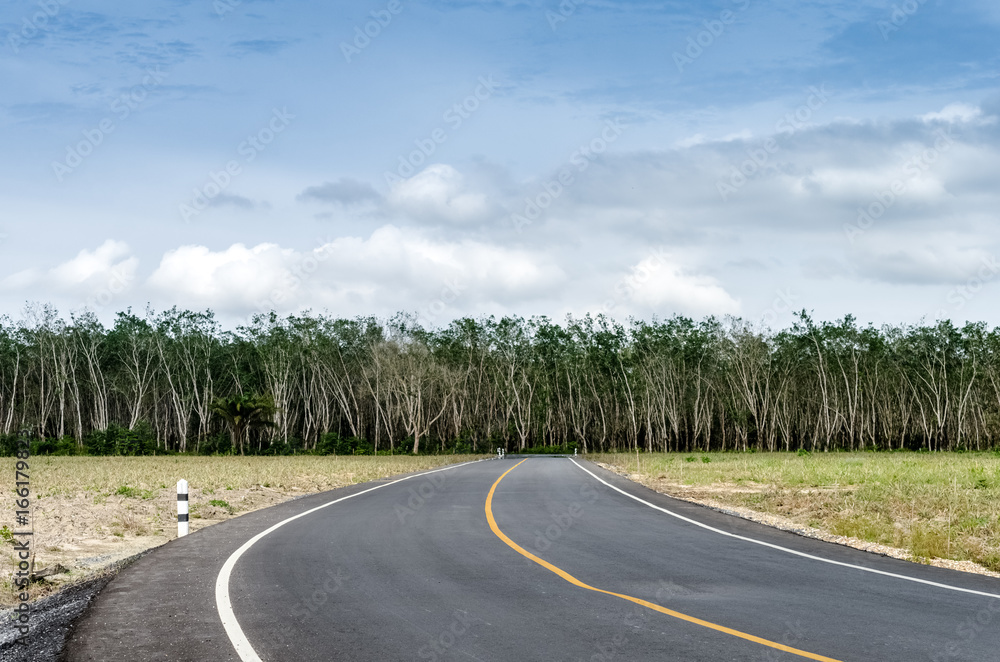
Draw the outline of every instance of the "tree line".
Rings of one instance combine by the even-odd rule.
[[[482,452],[577,448],[581,451],[916,450],[985,450],[1000,442],[1000,330],[982,323],[861,326],[850,315],[836,322],[816,322],[803,310],[788,329],[775,331],[733,318],[631,320],[625,325],[604,316],[568,318],[560,325],[544,317],[462,318],[440,329],[423,329],[410,317],[342,319],[325,315],[258,315],[234,330],[224,330],[211,311],[120,312],[107,328],[90,312],[63,319],[49,306],[33,305],[18,322],[0,318],[0,433],[9,436],[23,430],[54,448],[94,452],[232,452],[237,435],[230,412],[256,401],[269,417],[238,431],[249,452]]]

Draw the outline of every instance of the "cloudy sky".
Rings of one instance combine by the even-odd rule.
[[[781,327],[792,322],[791,309],[807,309],[823,320],[853,314],[863,322],[896,323],[943,317],[1000,324],[1000,48],[1000,7],[995,0],[634,2],[602,0],[357,0],[347,3],[246,0],[155,0],[133,4],[84,0],[9,1],[0,10],[0,120],[3,126],[0,170],[0,314],[19,317],[27,301],[52,302],[63,314],[89,307],[106,320],[125,307],[212,309],[230,326],[257,310],[327,311],[340,317],[412,311],[431,327],[465,315],[608,313],[617,317],[735,315]]]

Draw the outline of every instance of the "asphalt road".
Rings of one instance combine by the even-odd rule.
[[[232,520],[170,543],[127,568],[98,597],[70,636],[66,660],[305,660],[675,660],[679,661],[822,660],[902,662],[933,660],[1000,661],[1000,597],[1000,580],[903,562],[778,531],[659,495],[585,462],[562,458],[507,459],[474,463],[397,482],[390,480],[312,496]],[[248,541],[274,525],[280,526],[247,546]]]

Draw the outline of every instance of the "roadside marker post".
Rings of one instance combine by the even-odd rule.
[[[187,535],[189,531],[189,521],[188,484],[186,480],[182,479],[177,482],[177,507],[178,537],[182,537]]]

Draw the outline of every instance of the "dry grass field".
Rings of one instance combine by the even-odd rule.
[[[635,454],[604,454],[587,456],[661,492],[715,506],[743,508],[781,518],[795,525],[903,550],[903,557],[924,563],[940,559],[970,561],[991,571],[1000,571],[1000,456],[993,453],[893,453],[839,453],[802,455],[775,453],[704,453],[640,455],[637,462]]]
[[[176,482],[182,478],[189,482],[192,531],[228,518],[306,494],[479,458],[473,456],[376,456],[204,457],[176,456],[142,457],[34,457],[29,461],[34,525],[35,571],[59,564],[70,570],[32,585],[33,600],[99,571],[116,562],[176,537]],[[9,542],[9,531],[14,529],[14,458],[5,458],[3,484],[10,484],[0,505],[0,536],[5,537],[0,555],[0,607],[15,604],[11,581],[15,561]]]

